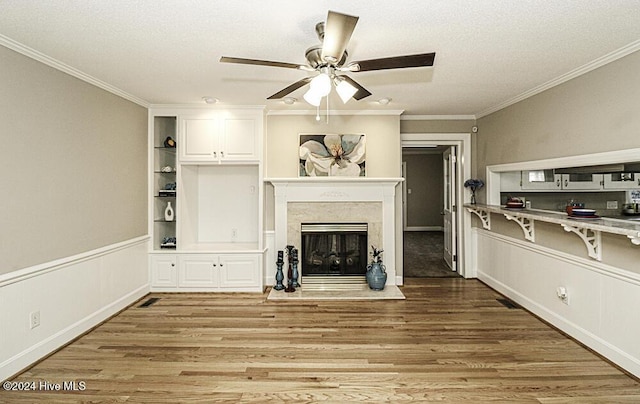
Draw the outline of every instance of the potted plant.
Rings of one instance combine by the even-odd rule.
[[[384,251],[373,246],[372,247],[372,251],[371,253],[373,257],[371,264],[367,266],[366,279],[368,284],[371,289],[376,290],[383,290],[386,283],[387,277],[386,269],[382,261],[381,253]]]

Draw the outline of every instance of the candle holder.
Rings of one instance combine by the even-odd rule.
[[[301,286],[298,282],[299,273],[298,272],[298,262],[299,264],[298,255],[298,251],[295,247],[292,250],[292,283],[294,287],[301,287]]]
[[[279,291],[285,289],[285,286],[283,284],[284,277],[283,270],[282,270],[284,262],[283,257],[283,251],[281,250],[279,251],[278,252],[278,257],[276,262],[277,268],[276,274],[275,276],[276,282],[276,286],[275,284],[274,289]]]
[[[293,265],[292,256],[294,247],[291,245],[287,245],[286,248],[288,260],[287,285],[288,286],[284,289],[286,293],[290,293],[295,292],[295,284],[293,280]]]

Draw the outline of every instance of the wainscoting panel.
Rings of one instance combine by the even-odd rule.
[[[640,323],[637,318],[637,310],[640,305],[640,276],[602,263],[573,256],[544,247],[482,230],[477,230],[477,258],[478,278],[493,288],[635,375],[640,377]],[[568,298],[566,303],[558,297],[558,287],[566,288]]]
[[[0,280],[0,322],[2,329],[0,336],[0,380],[6,379],[62,346],[147,294],[149,290],[148,273],[148,236],[143,236],[135,239],[50,263],[4,275]],[[40,312],[40,325],[31,329],[30,319],[33,312]]]

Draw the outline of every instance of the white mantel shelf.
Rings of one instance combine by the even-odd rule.
[[[592,219],[582,219],[570,218],[566,213],[531,209],[508,209],[504,207],[495,205],[465,204],[465,208],[470,212],[476,214],[481,220],[484,229],[491,230],[490,213],[502,214],[509,220],[516,222],[522,229],[527,240],[535,243],[535,221],[560,224],[566,232],[573,232],[581,238],[587,248],[590,257],[599,261],[602,255],[601,232],[627,236],[633,245],[640,245],[640,222],[606,218]]]
[[[263,181],[275,184],[285,184],[289,183],[294,184],[308,184],[316,183],[325,184],[334,182],[337,183],[373,183],[388,184],[390,183],[397,184],[405,180],[402,178],[389,178],[367,177],[319,177],[307,177],[285,178],[267,178]]]

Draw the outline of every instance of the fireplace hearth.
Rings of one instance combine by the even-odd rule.
[[[302,240],[301,271],[303,284],[324,280],[331,282],[337,279],[328,279],[339,277],[342,283],[347,278],[364,280],[367,263],[367,235],[368,227],[367,223],[301,223],[301,230]]]

